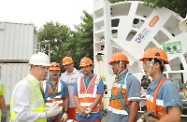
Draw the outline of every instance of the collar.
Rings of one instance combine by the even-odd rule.
[[[37,79],[32,75],[30,74],[29,73],[27,77],[30,78],[34,79],[34,80],[38,82],[36,83],[40,83],[38,79]]]
[[[92,75],[88,78],[89,79],[93,78],[95,74],[93,72]],[[84,79],[88,79],[86,78],[86,76],[83,75]]]
[[[165,77],[163,73],[158,79],[153,82],[153,80],[149,87],[149,89],[154,90],[156,89],[156,87],[161,80]]]
[[[46,81],[50,84],[53,85],[52,82],[51,84],[50,78]],[[58,85],[59,79],[58,82],[57,81],[54,85],[57,85],[57,83]]]
[[[115,77],[117,78],[115,78],[116,82],[121,81],[121,80],[128,72],[128,70],[126,69],[119,74],[119,78]]]
[[[77,69],[75,67],[73,71],[71,74],[75,74]],[[67,75],[67,71],[65,71],[66,76]]]

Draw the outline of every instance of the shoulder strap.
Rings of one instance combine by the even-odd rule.
[[[130,111],[128,107],[125,102],[124,98],[122,94],[122,87],[125,82],[126,85],[126,80],[129,73],[128,71],[127,74],[122,78],[122,82],[121,82],[119,94],[120,98],[121,101],[123,106],[129,115]]]
[[[45,91],[44,100],[46,103],[46,99],[49,97],[52,99],[56,96],[61,93],[63,87],[62,83],[61,86],[61,91],[57,93],[51,94],[49,96],[48,92],[49,82],[46,82],[46,87]],[[60,80],[61,81],[60,79],[59,83],[56,85],[60,85],[58,84],[61,83]],[[56,88],[57,87],[59,86],[56,86]]]
[[[154,90],[154,94],[153,97],[154,95],[153,100],[153,106],[154,114],[156,117],[156,100],[158,93],[159,90],[161,86],[161,85],[168,79],[164,77],[158,84],[156,87],[155,92]]]

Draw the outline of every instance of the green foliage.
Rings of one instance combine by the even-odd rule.
[[[165,7],[179,14],[183,17],[185,17],[187,12],[187,0],[144,0],[145,5],[147,5],[155,8],[156,7],[160,7],[158,8]]]
[[[84,16],[80,19],[82,19],[82,23],[79,25],[75,27],[76,31],[73,31],[72,34],[70,38],[67,42],[65,42],[63,47],[64,53],[65,51],[67,55],[72,57],[75,63],[75,67],[78,68],[79,68],[79,63],[82,58],[85,57],[85,56],[90,58],[93,59],[93,19],[91,15],[85,11],[83,11]]]
[[[46,53],[48,54],[49,52],[49,44],[50,46],[50,54],[51,62],[55,61],[56,62],[61,63],[62,58],[66,56],[68,56],[72,57],[75,63],[75,67],[78,68],[79,68],[79,63],[82,58],[86,56],[92,59],[93,59],[93,19],[91,15],[85,11],[83,11],[82,23],[81,24],[76,26],[75,29],[75,31],[70,30],[67,26],[57,23],[49,22],[44,25],[43,28],[40,29],[38,33],[38,38],[41,44],[41,50]]]
[[[123,1],[127,1],[125,0],[107,0],[111,3],[114,3]]]
[[[61,62],[62,54],[63,43],[64,43],[69,39],[71,32],[71,31],[67,26],[59,24],[59,23],[48,22],[39,30],[38,34],[38,38],[40,42],[41,50],[42,51],[48,54],[50,53],[51,62],[55,61],[60,63]]]
[[[144,3],[147,7],[148,6],[155,8],[158,7],[160,8],[165,7],[175,12],[176,14],[177,12],[180,16],[185,17],[187,13],[187,0],[138,0],[140,1],[144,1]],[[111,3],[114,3],[124,1],[138,1],[136,0],[107,0]]]

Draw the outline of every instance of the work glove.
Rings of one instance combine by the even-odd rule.
[[[60,105],[56,102],[55,102],[47,109],[46,114],[46,116],[47,118],[58,115],[62,110],[62,107],[57,106]]]
[[[87,117],[88,119],[90,115],[90,112],[93,110],[89,107],[85,109],[85,113],[88,114]]]
[[[7,120],[7,111],[5,110],[2,111],[1,122],[6,122]]]
[[[85,113],[89,114],[89,113],[93,110],[89,107],[85,109]]]
[[[67,113],[64,113],[61,119],[62,122],[66,122],[68,118],[68,117]]]

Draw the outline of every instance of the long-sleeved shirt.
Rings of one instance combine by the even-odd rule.
[[[12,95],[14,99],[14,108],[13,108],[16,114],[17,120],[19,122],[33,122],[39,119],[46,118],[46,113],[44,112],[32,112],[30,109],[31,102],[30,104],[30,102],[32,98],[31,97],[31,89],[28,83],[23,81],[23,82],[18,83],[15,87],[13,91]],[[31,75],[30,74],[26,77],[28,78],[31,77],[35,79],[38,83],[39,85],[39,81]]]

